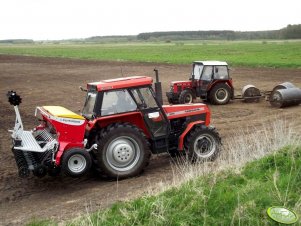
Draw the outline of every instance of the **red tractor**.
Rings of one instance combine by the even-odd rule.
[[[205,104],[177,105],[173,106],[169,105],[165,106],[160,104],[152,88],[152,77],[136,76],[101,81],[87,84],[86,99],[81,116],[60,106],[49,106],[37,107],[35,115],[42,122],[31,131],[24,131],[18,107],[21,102],[21,97],[12,91],[8,92],[9,103],[14,106],[16,114],[16,123],[12,131],[13,148],[12,148],[19,171],[20,177],[27,177],[32,171],[35,176],[42,177],[47,174],[56,175],[61,171],[70,176],[77,177],[82,175],[89,171],[92,166],[97,167],[101,173],[113,178],[124,178],[137,175],[148,165],[151,154],[164,152],[175,153],[183,152],[192,160],[202,161],[213,160],[220,151],[221,142],[218,133],[210,125],[210,112]]]
[[[194,61],[190,81],[175,81],[171,82],[170,91],[166,93],[169,103],[173,104],[178,103],[182,104],[191,103],[198,97],[205,101],[218,105],[222,105],[227,104],[230,100],[234,98],[234,90],[232,80],[229,75],[228,65],[226,62],[214,61]]]

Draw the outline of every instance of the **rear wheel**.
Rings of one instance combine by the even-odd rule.
[[[221,147],[221,139],[215,129],[201,125],[203,126],[198,126],[193,129],[188,135],[185,141],[185,148],[188,153],[189,159],[193,161],[213,161],[217,156],[220,151]]]
[[[213,104],[219,105],[223,105],[227,104],[230,100],[231,96],[231,91],[229,86],[223,83],[222,83],[215,85],[211,90],[209,96],[210,102]]]
[[[187,89],[185,90],[183,90],[180,94],[179,99],[179,103],[182,104],[188,104],[192,103],[195,98],[193,92],[191,90]]]
[[[74,149],[67,150],[64,154],[62,160],[62,169],[65,174],[72,177],[79,177],[85,174],[90,170],[92,163],[91,157],[89,153],[85,150],[80,148],[72,148]]]
[[[143,169],[148,165],[151,154],[149,149],[149,145],[143,132],[136,127],[127,123],[117,123],[109,126],[105,129],[101,131],[98,140],[98,151],[96,154],[98,163],[100,168],[107,176],[115,178],[123,178],[135,176],[142,172]]]

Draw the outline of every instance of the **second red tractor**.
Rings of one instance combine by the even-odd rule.
[[[198,97],[205,101],[218,105],[222,105],[227,104],[230,100],[234,98],[234,90],[232,80],[229,75],[229,70],[227,62],[215,61],[194,61],[193,64],[191,76],[189,81],[172,81],[170,87],[170,91],[166,93],[169,103],[175,104],[176,103],[184,104],[187,103],[191,103]]]

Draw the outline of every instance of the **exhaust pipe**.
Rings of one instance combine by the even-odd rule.
[[[155,68],[154,70],[156,78],[156,82],[154,84],[155,90],[155,94],[158,101],[161,105],[163,105],[163,101],[162,88],[161,82],[159,80],[159,76],[158,69]]]

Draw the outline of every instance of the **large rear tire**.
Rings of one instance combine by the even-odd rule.
[[[78,177],[82,176],[87,173],[90,169],[92,164],[92,162],[90,154],[86,150],[79,148],[74,148],[64,152],[62,159],[62,171],[63,171],[65,175],[73,177]]]
[[[180,93],[179,99],[179,103],[182,104],[188,104],[193,103],[194,98],[195,100],[194,92],[193,94],[192,90],[188,89],[184,90]]]
[[[97,139],[98,149],[96,154],[98,163],[100,168],[108,177],[121,179],[135,176],[141,173],[148,164],[150,159],[151,153],[149,148],[149,144],[143,132],[136,127],[127,123],[117,123],[109,126],[101,131]]]
[[[213,161],[218,155],[221,149],[221,139],[219,135],[215,130],[214,128],[203,126],[197,126],[194,128],[192,130],[187,136],[185,140],[185,150],[188,152],[188,156],[191,161],[198,161],[202,162],[207,161]]]
[[[223,83],[218,83],[220,84],[215,85],[211,90],[209,94],[209,99],[212,104],[219,105],[223,105],[227,104],[230,100],[231,96],[231,91],[229,86]]]

